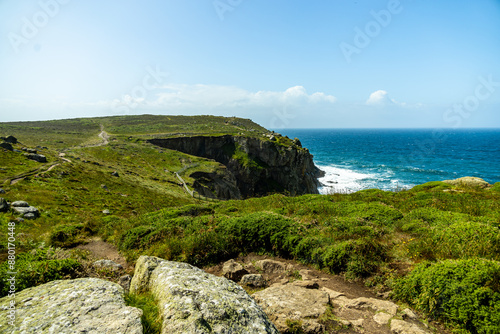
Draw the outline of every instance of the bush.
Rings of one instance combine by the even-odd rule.
[[[16,291],[19,291],[55,280],[73,278],[77,276],[78,272],[82,270],[82,265],[77,260],[69,258],[63,259],[55,259],[53,249],[37,249],[27,253],[23,253],[16,256],[15,269],[17,273],[16,278]],[[3,278],[0,282],[0,297],[7,296],[10,287],[8,282]],[[7,272],[11,271],[7,262],[0,264],[0,276],[4,278],[8,278]]]
[[[252,214],[222,221],[218,226],[217,231],[222,234],[228,241],[231,246],[239,252],[267,252],[285,256],[290,255],[294,247],[298,242],[300,238],[294,235],[297,231],[296,224],[293,220],[274,213],[257,212]]]
[[[83,224],[78,224],[76,225],[61,225],[56,227],[51,233],[49,237],[49,241],[52,246],[57,247],[73,247],[84,242],[85,237],[93,232]]]
[[[432,317],[449,321],[473,333],[480,333],[491,334],[500,332],[500,262],[491,260],[479,259],[469,259],[467,260],[446,260],[438,263],[424,262],[419,265],[407,276],[397,281],[394,290],[395,297],[407,302],[418,310],[426,313]]]

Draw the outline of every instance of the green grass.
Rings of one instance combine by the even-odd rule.
[[[145,293],[141,294],[125,294],[125,301],[127,305],[141,309],[143,313],[141,320],[143,327],[143,334],[157,334],[161,333],[161,325],[162,325],[160,313],[156,302],[153,296],[149,293]]]

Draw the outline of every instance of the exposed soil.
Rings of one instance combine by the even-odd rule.
[[[106,259],[111,260],[122,265],[125,271],[128,272],[134,269],[119,252],[117,248],[113,245],[104,241],[99,238],[93,238],[89,243],[82,245],[77,246],[76,248],[89,251],[92,256],[97,259]]]

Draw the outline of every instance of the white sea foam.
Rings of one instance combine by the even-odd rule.
[[[318,179],[321,185],[318,189],[321,194],[326,194],[338,192],[343,193],[350,193],[365,189],[376,188],[383,190],[399,190],[411,188],[414,185],[406,184],[400,180],[393,178],[395,174],[391,169],[385,169],[376,171],[365,172],[365,173],[349,169],[344,166],[339,166],[332,165],[328,166],[317,166],[325,172],[325,176]]]
[[[321,194],[326,194],[335,192],[350,193],[366,188],[366,184],[361,181],[375,177],[375,175],[356,172],[348,169],[335,166],[319,166],[319,168],[325,172],[325,176],[320,178],[319,181],[322,185],[318,189]]]

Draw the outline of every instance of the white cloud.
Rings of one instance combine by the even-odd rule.
[[[395,104],[395,101],[389,98],[387,91],[383,90],[378,90],[374,92],[370,95],[370,96],[366,102],[367,105],[378,106],[385,106],[393,104]]]
[[[365,104],[369,106],[375,106],[382,107],[395,106],[407,108],[417,108],[424,107],[422,103],[413,104],[409,104],[405,102],[400,102],[394,99],[390,98],[388,92],[384,90],[377,90],[371,94]]]
[[[245,107],[274,107],[286,104],[296,106],[303,106],[311,104],[319,104],[324,103],[331,104],[336,102],[336,97],[322,93],[307,94],[305,88],[301,86],[292,87],[282,92],[276,91],[265,91],[251,92],[240,88],[229,86],[205,85],[199,85],[169,84],[162,87],[155,100],[148,102],[150,106],[166,108],[174,107],[188,108],[192,107],[205,108],[222,108]]]

